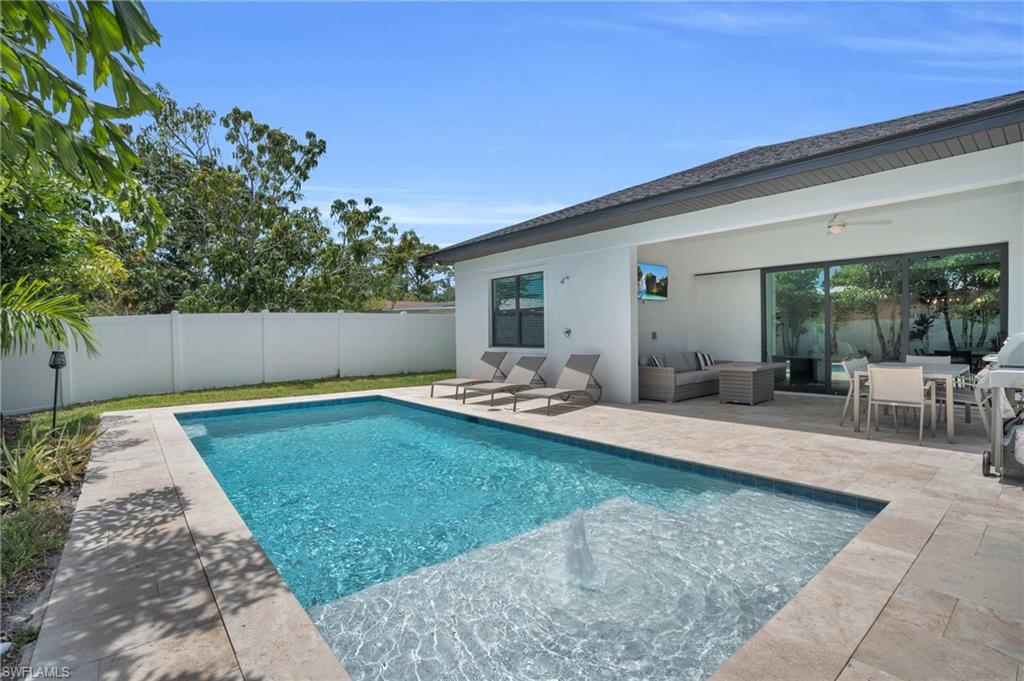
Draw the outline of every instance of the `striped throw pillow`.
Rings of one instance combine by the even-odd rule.
[[[697,359],[699,368],[702,370],[706,369],[715,365],[715,361],[713,356],[711,353],[695,352]]]
[[[651,367],[655,367],[659,368],[663,367],[661,359],[656,355],[651,355],[648,360],[647,364]]]

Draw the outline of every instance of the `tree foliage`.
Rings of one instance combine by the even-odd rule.
[[[69,0],[66,13],[49,1],[6,0],[0,4],[0,198],[2,202],[4,279],[0,287],[0,338],[3,354],[31,349],[38,334],[52,347],[82,341],[90,353],[97,351],[83,304],[76,289],[100,289],[122,276],[120,264],[85,225],[99,210],[86,195],[102,196],[113,203],[103,208],[131,212],[150,244],[158,238],[163,222],[158,206],[129,174],[138,160],[129,143],[124,120],[157,109],[161,102],[134,71],[143,67],[141,53],[146,46],[159,42],[160,37],[138,0],[100,1]],[[89,74],[92,92],[108,86],[113,95],[113,105],[94,100],[80,80]],[[48,59],[61,48],[74,71],[66,74]]]
[[[6,0],[0,4],[2,23],[0,30],[0,132],[4,174],[50,171],[51,165],[82,186],[109,196],[122,196],[137,158],[131,147],[123,121],[158,108],[160,100],[134,72],[143,67],[142,52],[147,45],[159,43],[160,37],[138,0],[120,0],[112,3],[70,0],[65,13],[52,2],[35,0]],[[74,69],[75,76],[65,74],[43,55],[57,41]],[[88,75],[93,91],[109,85],[115,103],[108,104],[95,100],[78,80]]]
[[[898,261],[884,260],[845,264],[832,270],[830,282],[832,337],[833,345],[838,340],[838,328],[856,314],[864,315],[871,319],[878,347],[877,359],[899,358],[902,351],[901,344],[903,329],[902,320],[898,318],[901,298],[901,269]],[[832,350],[839,356],[837,347]]]
[[[88,320],[86,307],[72,294],[52,293],[44,282],[23,277],[16,281],[0,283],[0,354],[5,355],[30,351],[35,348],[37,333],[48,347],[63,347],[73,341],[77,348],[80,340],[90,354],[96,354],[98,348]]]
[[[933,318],[941,318],[949,351],[998,348],[998,318],[1000,307],[1000,270],[998,254],[990,251],[972,251],[913,259],[910,266],[910,282],[912,303],[928,312]],[[960,328],[954,328],[956,321]]]
[[[19,179],[0,183],[0,218],[4,226],[0,234],[0,260],[3,264],[3,281],[12,282],[23,277],[30,277],[48,283],[51,289],[77,295],[95,311],[114,311],[119,284],[127,278],[127,271],[120,257],[107,247],[96,229],[103,221],[94,216],[114,210],[108,201],[83,191],[57,173],[35,173]]]
[[[822,269],[804,269],[778,272],[772,275],[774,288],[774,308],[776,324],[775,331],[776,337],[781,343],[784,355],[795,356],[799,354],[800,339],[807,333],[806,323],[820,315],[824,298]]]
[[[302,188],[327,148],[325,142],[309,131],[300,140],[236,107],[222,117],[200,106],[181,108],[162,88],[150,89],[135,73],[143,67],[141,52],[161,39],[138,0],[96,1],[70,0],[65,11],[52,2],[6,0],[2,7],[0,90],[0,208],[4,225],[0,246],[3,261],[4,351],[26,349],[39,330],[47,342],[63,342],[55,319],[63,315],[71,336],[95,350],[85,314],[131,312],[367,309],[381,298],[450,296],[449,269],[421,263],[418,257],[436,247],[398,229],[373,202],[335,201],[328,217],[303,204]],[[152,120],[132,135],[124,121],[149,113]],[[67,74],[48,60],[62,50],[70,63]],[[112,92],[112,103],[97,101],[95,91]]]
[[[372,200],[334,200],[328,216],[302,204],[302,188],[327,146],[311,131],[301,140],[256,120],[251,113],[236,108],[222,118],[202,106],[181,107],[162,90],[165,105],[151,124],[141,130],[134,141],[142,159],[136,173],[147,191],[156,198],[168,220],[165,237],[152,253],[139,253],[138,233],[121,232],[113,225],[107,230],[112,248],[126,261],[129,273],[124,298],[125,307],[133,312],[299,310],[304,311],[365,310],[382,298],[414,297],[422,300],[447,295],[447,269],[421,263],[418,257],[435,248],[410,231],[402,233]],[[221,158],[222,145],[229,159]]]

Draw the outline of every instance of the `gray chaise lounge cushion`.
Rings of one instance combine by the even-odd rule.
[[[675,378],[676,385],[689,385],[714,381],[717,381],[719,377],[717,371],[709,370],[684,371],[676,373]]]
[[[477,393],[490,394],[493,402],[493,394],[503,392],[514,392],[528,388],[538,382],[543,383],[543,379],[539,376],[539,370],[546,360],[546,356],[529,356],[525,355],[520,357],[504,381],[489,382],[465,386],[463,390],[463,403],[470,392]]]
[[[516,392],[513,404],[513,411],[517,409],[517,400],[522,399],[539,398],[548,400],[548,413],[550,413],[551,400],[557,398],[566,399],[575,394],[586,394],[595,404],[600,398],[602,388],[593,375],[594,370],[600,358],[600,354],[586,355],[572,354],[568,359],[561,372],[554,388],[536,388]],[[588,391],[595,388],[599,396],[593,398]]]
[[[435,386],[444,386],[455,387],[456,397],[460,387],[494,381],[503,376],[500,367],[507,354],[503,351],[491,351],[483,353],[472,369],[468,377],[445,379],[432,382],[430,395],[433,396]]]

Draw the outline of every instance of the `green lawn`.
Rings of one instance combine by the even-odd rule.
[[[97,423],[101,414],[109,411],[268,398],[322,394],[423,385],[455,375],[449,371],[401,374],[379,376],[333,378],[273,383],[131,397],[81,404],[58,411],[58,425],[69,424],[72,429]],[[49,424],[51,416],[50,411],[33,414],[32,421]]]

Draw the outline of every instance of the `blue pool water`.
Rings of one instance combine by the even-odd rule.
[[[476,679],[703,679],[749,638],[869,521],[878,508],[841,497],[842,505],[779,492],[767,481],[750,485],[602,451],[517,430],[504,429],[384,399],[341,401],[300,408],[214,412],[178,418],[244,521],[355,679],[455,678]]]

